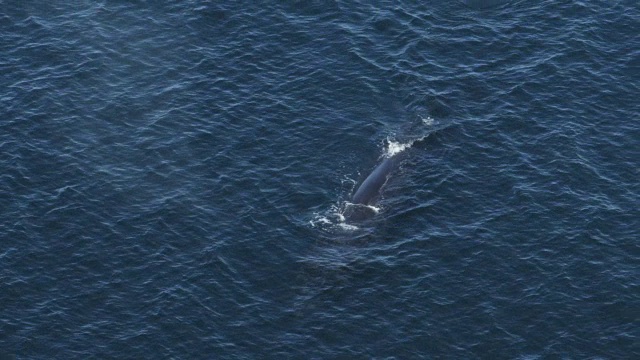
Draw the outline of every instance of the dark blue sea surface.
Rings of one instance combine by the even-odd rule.
[[[0,1],[0,358],[51,359],[284,359],[639,359],[640,353],[640,7],[637,1],[288,1]],[[352,194],[377,164],[395,153],[393,170],[364,217],[347,217]]]

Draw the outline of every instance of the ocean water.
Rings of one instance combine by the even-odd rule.
[[[130,358],[203,359],[635,359],[640,358],[640,7],[637,1],[287,1],[34,1],[0,0],[0,359]],[[394,153],[398,160],[365,218],[345,217],[353,192],[383,158]]]

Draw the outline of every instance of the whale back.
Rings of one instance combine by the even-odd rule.
[[[387,180],[389,174],[392,170],[395,162],[395,157],[387,157],[376,167],[362,183],[352,197],[352,203],[358,204],[369,205],[379,194],[380,190]]]

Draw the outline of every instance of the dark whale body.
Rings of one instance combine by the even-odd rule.
[[[358,188],[352,198],[353,204],[369,205],[378,197],[380,190],[387,180],[388,176],[393,169],[395,164],[395,157],[391,156],[384,159],[371,173],[362,183]]]
[[[410,133],[419,133],[411,139],[406,139],[399,143],[393,143],[389,141],[389,146],[383,159],[373,170],[357,188],[350,201],[344,202],[339,211],[344,220],[353,221],[367,220],[376,215],[380,208],[372,206],[380,199],[381,192],[392,171],[401,166],[406,153],[406,149],[410,148],[417,144],[422,143],[431,134],[438,130],[449,126],[449,123],[445,123],[434,126],[432,118],[422,119],[421,124],[414,124],[417,126],[429,125],[428,129],[417,128]],[[391,153],[391,145],[395,145],[394,151]]]
[[[351,203],[347,203],[343,211],[345,218],[351,221],[361,221],[370,218],[376,214],[376,210],[368,206],[374,203],[379,197],[381,189],[387,181],[389,175],[394,168],[397,161],[393,155],[392,157],[386,157],[367,177],[359,186],[351,199]]]

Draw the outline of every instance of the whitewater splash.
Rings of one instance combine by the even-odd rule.
[[[387,157],[391,157],[396,155],[402,152],[411,147],[416,143],[422,141],[429,136],[430,133],[426,133],[426,134],[410,140],[402,142],[393,140],[389,137],[386,138],[387,145],[383,156]],[[430,117],[425,118],[421,117],[421,122],[424,126],[431,127],[434,125],[434,120]]]

